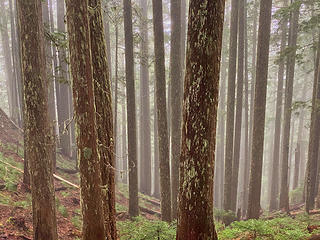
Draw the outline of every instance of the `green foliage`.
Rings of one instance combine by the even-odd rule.
[[[297,217],[297,219],[293,219],[289,217],[277,218],[270,220],[250,220],[246,221],[234,222],[227,228],[218,233],[220,240],[237,238],[242,239],[246,239],[250,238],[260,240],[258,239],[284,240],[282,239],[298,240],[307,238],[310,235],[307,230],[308,223],[307,219],[303,216],[304,217]]]
[[[79,230],[82,228],[82,220],[80,216],[76,216],[72,217],[71,221],[74,226]]]
[[[139,240],[174,240],[176,235],[176,223],[169,224],[165,222],[159,221],[153,221],[147,220],[142,217],[137,217],[130,221],[118,222],[117,225],[120,232],[119,236],[121,240],[132,240],[130,239]]]
[[[226,225],[230,225],[233,222],[237,220],[237,217],[234,212],[230,211],[226,211],[222,209],[214,209],[214,216],[217,221],[221,221],[222,222]]]
[[[293,190],[289,193],[290,201],[291,204],[297,204],[303,202],[303,187],[300,186],[300,187],[294,190]]]
[[[57,198],[55,199],[56,201],[56,208],[61,215],[66,218],[68,217],[68,212],[66,207],[59,202],[61,201]]]

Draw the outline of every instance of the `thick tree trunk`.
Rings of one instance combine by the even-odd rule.
[[[253,127],[251,161],[251,167],[249,187],[248,210],[247,218],[259,218],[260,212],[261,185],[262,175],[263,152],[265,119],[266,102],[267,82],[268,77],[269,49],[271,22],[271,18],[272,0],[262,0],[260,4],[259,30],[258,33],[258,46],[257,57],[256,74],[255,93],[254,106]]]
[[[128,140],[128,151],[129,173],[129,212],[130,216],[136,216],[139,214],[138,199],[138,168],[137,156],[136,127],[136,114],[135,93],[134,70],[133,40],[132,19],[132,11],[131,0],[123,0],[124,8],[124,20],[125,42],[126,73],[126,82],[127,104],[127,118]]]
[[[24,89],[24,100],[25,104],[24,119],[25,146],[30,172],[31,182],[33,220],[33,235],[35,240],[43,240],[41,239],[55,240],[58,238],[56,224],[55,203],[53,179],[52,162],[51,148],[53,143],[50,128],[48,113],[47,99],[46,62],[44,52],[44,36],[42,19],[41,0],[36,0],[28,1],[18,0],[17,4],[19,13],[19,18],[21,49]]]
[[[111,84],[108,67],[106,47],[102,17],[101,4],[101,0],[89,0],[89,7],[95,10],[90,13],[89,24],[90,30],[91,54],[93,70],[94,88],[95,112],[97,131],[97,139],[100,161],[102,184],[104,190],[103,193],[103,202],[104,218],[106,234],[108,240],[117,240],[115,200],[115,144],[113,134],[113,120],[111,94]]]
[[[101,189],[102,183],[99,156],[97,148],[97,137],[94,101],[93,76],[93,68],[91,56],[90,38],[88,1],[66,0],[67,17],[67,21],[69,40],[69,46],[71,70],[73,81],[73,94],[74,100],[75,120],[77,127],[77,141],[79,161],[81,197],[83,221],[82,232],[82,239],[87,240],[96,239],[102,240],[106,239],[104,223],[104,215],[102,201],[102,193]]]
[[[278,77],[277,98],[276,103],[275,127],[274,136],[273,142],[274,142],[273,154],[272,171],[271,183],[270,194],[270,201],[269,210],[272,211],[278,209],[279,184],[280,183],[279,179],[280,169],[279,170],[280,162],[280,150],[281,128],[281,120],[283,100],[283,92],[284,76],[285,64],[285,60],[283,57],[279,59]],[[280,27],[281,29],[281,36],[280,55],[285,50],[287,39],[287,19],[282,19],[282,23]],[[286,7],[289,1],[284,0],[284,7]]]
[[[231,206],[232,184],[232,168],[233,160],[234,122],[235,98],[235,86],[236,72],[237,50],[238,22],[238,12],[239,0],[232,0],[231,5],[231,14],[230,31],[229,54],[228,90],[227,102],[227,116],[226,135],[225,158],[225,169],[224,192],[224,210],[232,210]]]
[[[282,144],[282,152],[283,152],[281,168],[281,175],[280,196],[280,200],[279,207],[286,210],[288,213],[289,209],[289,186],[288,167],[290,133],[291,116],[292,108],[293,84],[294,78],[296,47],[298,31],[299,7],[292,12],[292,16],[290,20],[289,47],[292,47],[294,49],[290,53],[287,60],[287,69],[285,97],[284,110],[284,120]]]
[[[221,55],[223,26],[225,1],[220,0],[203,2],[198,0],[191,0],[189,12],[188,40],[183,115],[182,139],[181,152],[180,175],[179,210],[178,217],[177,240],[218,239],[215,230],[213,214],[213,186],[215,157],[216,131],[218,101],[219,89],[219,78]]]
[[[241,139],[242,121],[243,99],[243,92],[244,68],[244,20],[245,22],[244,15],[244,6],[245,8],[244,0],[239,0],[238,25],[238,63],[237,84],[237,88],[236,117],[235,121],[234,142],[233,158],[232,171],[231,194],[231,210],[236,213],[237,201],[238,181],[239,169],[240,153]]]
[[[171,0],[170,10],[171,14],[171,28],[170,61],[170,77],[171,103],[170,101],[171,109],[171,148],[172,188],[172,217],[175,218],[177,217],[177,213],[179,182],[179,163],[180,159],[181,137],[181,129],[182,107],[182,97],[181,86],[182,82],[181,51],[181,0]]]
[[[160,198],[160,174],[159,167],[160,169],[159,162],[159,151],[158,132],[158,123],[157,119],[158,119],[157,115],[156,96],[156,83],[154,83],[154,193],[154,197],[159,198]]]
[[[140,171],[141,192],[151,196],[151,145],[150,110],[150,106],[149,73],[149,58],[148,45],[149,41],[148,34],[148,11],[147,0],[140,0],[140,5],[142,14],[141,19],[140,28],[141,38],[140,61],[140,104],[141,108],[140,113],[140,154],[141,164],[143,165],[144,171]]]
[[[123,172],[123,176],[122,181],[124,184],[128,184],[128,161],[127,142],[127,128],[126,111],[125,102],[123,102],[122,107],[122,162],[123,162],[122,164],[123,168],[122,167]]]
[[[162,1],[154,0],[152,1],[153,9],[153,18],[154,38],[155,60],[155,70],[156,92],[157,117],[158,131],[159,153],[160,180],[161,194],[161,208],[162,220],[169,222],[171,221],[171,191],[169,157],[169,144],[168,131],[166,99],[166,90],[165,67],[164,35],[163,24]]]

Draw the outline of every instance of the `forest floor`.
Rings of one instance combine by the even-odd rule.
[[[23,142],[22,131],[9,120],[0,108],[0,240],[32,240],[32,221],[31,194],[25,190],[22,184],[23,158]],[[297,205],[293,210],[290,217],[280,212],[270,214],[266,213],[259,220],[237,221],[228,226],[222,223],[221,219],[235,217],[218,209],[215,213],[216,219],[216,228],[220,240],[235,239],[239,240],[254,239],[295,240],[320,239],[320,218],[320,211],[313,211],[311,215],[303,214],[303,205]],[[151,240],[155,239],[168,240],[175,240],[176,222],[169,224],[160,221],[160,200],[140,194],[139,201],[141,216],[130,220],[127,213],[128,205],[128,189],[126,184],[117,184],[116,189],[116,199],[117,223],[120,240]],[[58,233],[59,239],[68,240],[81,238],[81,227],[82,221],[78,188],[60,180],[55,180],[55,187]],[[79,175],[68,173],[64,170],[75,170],[75,161],[68,159],[57,153],[57,175],[77,186],[79,182]]]

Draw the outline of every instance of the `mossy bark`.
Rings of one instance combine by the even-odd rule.
[[[180,166],[180,183],[177,240],[213,240],[217,239],[214,225],[213,210],[213,190],[215,155],[216,131],[220,68],[225,1],[221,0],[215,1],[208,1],[190,0],[188,32],[185,85],[184,96],[183,115],[182,140]]]
[[[124,20],[125,42],[125,51],[126,73],[126,82],[127,104],[127,121],[128,143],[128,152],[129,174],[129,213],[131,217],[139,215],[138,198],[138,170],[137,153],[136,130],[136,114],[135,93],[134,70],[133,40],[132,15],[132,9],[131,0],[123,0],[124,10]]]
[[[116,240],[117,238],[115,211],[115,153],[115,149],[113,135],[113,120],[111,94],[111,86],[109,74],[106,50],[106,46],[104,36],[104,31],[102,19],[101,4],[101,0],[89,0],[90,18],[89,18],[92,64],[93,68],[94,90],[95,104],[96,114],[95,112],[98,138],[98,149],[100,160],[101,173],[103,189],[103,204],[105,221],[106,235],[108,240]]]
[[[20,0],[17,3],[19,14],[19,18],[22,64],[24,88],[24,128],[26,156],[27,154],[30,173],[32,198],[33,226],[33,235],[35,240],[41,240],[45,239],[52,240],[57,240],[57,235],[54,190],[53,180],[52,161],[51,151],[53,144],[49,121],[47,101],[47,89],[46,62],[44,52],[44,36],[42,20],[41,0],[36,0],[28,1]]]
[[[104,213],[102,203],[102,185],[99,155],[97,148],[97,138],[95,114],[94,99],[93,76],[90,39],[89,19],[88,4],[88,0],[66,0],[67,14],[67,21],[69,40],[70,63],[71,65],[73,95],[76,127],[76,135],[77,141],[80,176],[81,198],[81,203],[83,219],[82,234],[82,239],[87,240],[105,240],[106,238],[104,223]]]
[[[152,1],[153,11],[153,20],[154,38],[155,60],[156,101],[157,109],[157,119],[159,151],[160,182],[161,208],[162,220],[169,222],[171,221],[171,191],[169,155],[168,121],[167,114],[166,91],[165,62],[164,41],[163,16],[162,1],[154,0]]]
[[[247,216],[249,219],[254,218],[259,218],[260,214],[261,185],[262,177],[263,152],[264,142],[265,113],[266,107],[266,99],[267,87],[269,55],[270,32],[271,26],[271,16],[272,0],[262,0],[260,4],[259,30],[258,33],[258,45],[256,69],[256,74],[254,108],[252,138],[251,161],[251,167],[249,187],[248,208]]]

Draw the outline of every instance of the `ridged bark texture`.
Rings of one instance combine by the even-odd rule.
[[[66,0],[67,18],[67,26],[69,38],[69,46],[71,70],[73,83],[72,83],[76,128],[76,136],[78,149],[78,153],[80,176],[81,198],[81,203],[83,219],[82,236],[83,240],[106,240],[104,222],[104,218],[102,202],[102,186],[99,154],[97,150],[97,138],[94,101],[93,76],[91,53],[89,21],[88,4],[87,0]]]
[[[17,3],[19,14],[19,18],[22,64],[24,88],[24,127],[26,155],[28,156],[28,161],[31,179],[32,204],[33,222],[33,236],[35,240],[44,240],[42,239],[55,240],[58,238],[56,225],[55,202],[52,165],[52,158],[51,151],[53,143],[50,128],[47,104],[47,84],[45,59],[44,50],[44,34],[42,20],[41,0],[32,0],[28,1],[20,0]]]
[[[162,220],[169,222],[171,221],[171,190],[169,158],[169,149],[168,126],[167,112],[166,95],[165,61],[164,38],[163,22],[163,18],[162,1],[156,0],[152,0],[153,10],[153,20],[154,38],[155,60],[155,70],[156,92],[157,117],[158,131],[159,153],[160,178],[161,204],[161,208]]]
[[[247,216],[249,219],[254,218],[259,218],[260,212],[261,187],[262,175],[263,152],[264,142],[265,113],[266,107],[266,98],[267,88],[269,53],[270,32],[271,24],[271,16],[272,0],[262,0],[260,4],[259,30],[258,33],[258,46],[257,57],[256,74],[255,93],[254,106],[253,127],[251,161],[251,167],[249,187],[248,210]]]
[[[188,32],[185,85],[184,96],[183,115],[182,138],[180,168],[180,183],[177,240],[216,240],[217,236],[215,230],[213,214],[213,190],[217,115],[219,88],[219,78],[220,68],[225,1],[221,0],[216,1],[190,0]]]
[[[92,60],[94,85],[95,112],[98,141],[98,148],[100,160],[101,175],[103,190],[103,204],[106,235],[108,240],[117,240],[115,200],[115,154],[115,147],[113,133],[113,119],[111,93],[111,85],[109,75],[108,61],[107,56],[102,17],[101,4],[101,0],[89,0],[90,17],[89,18],[91,49],[91,56]]]

